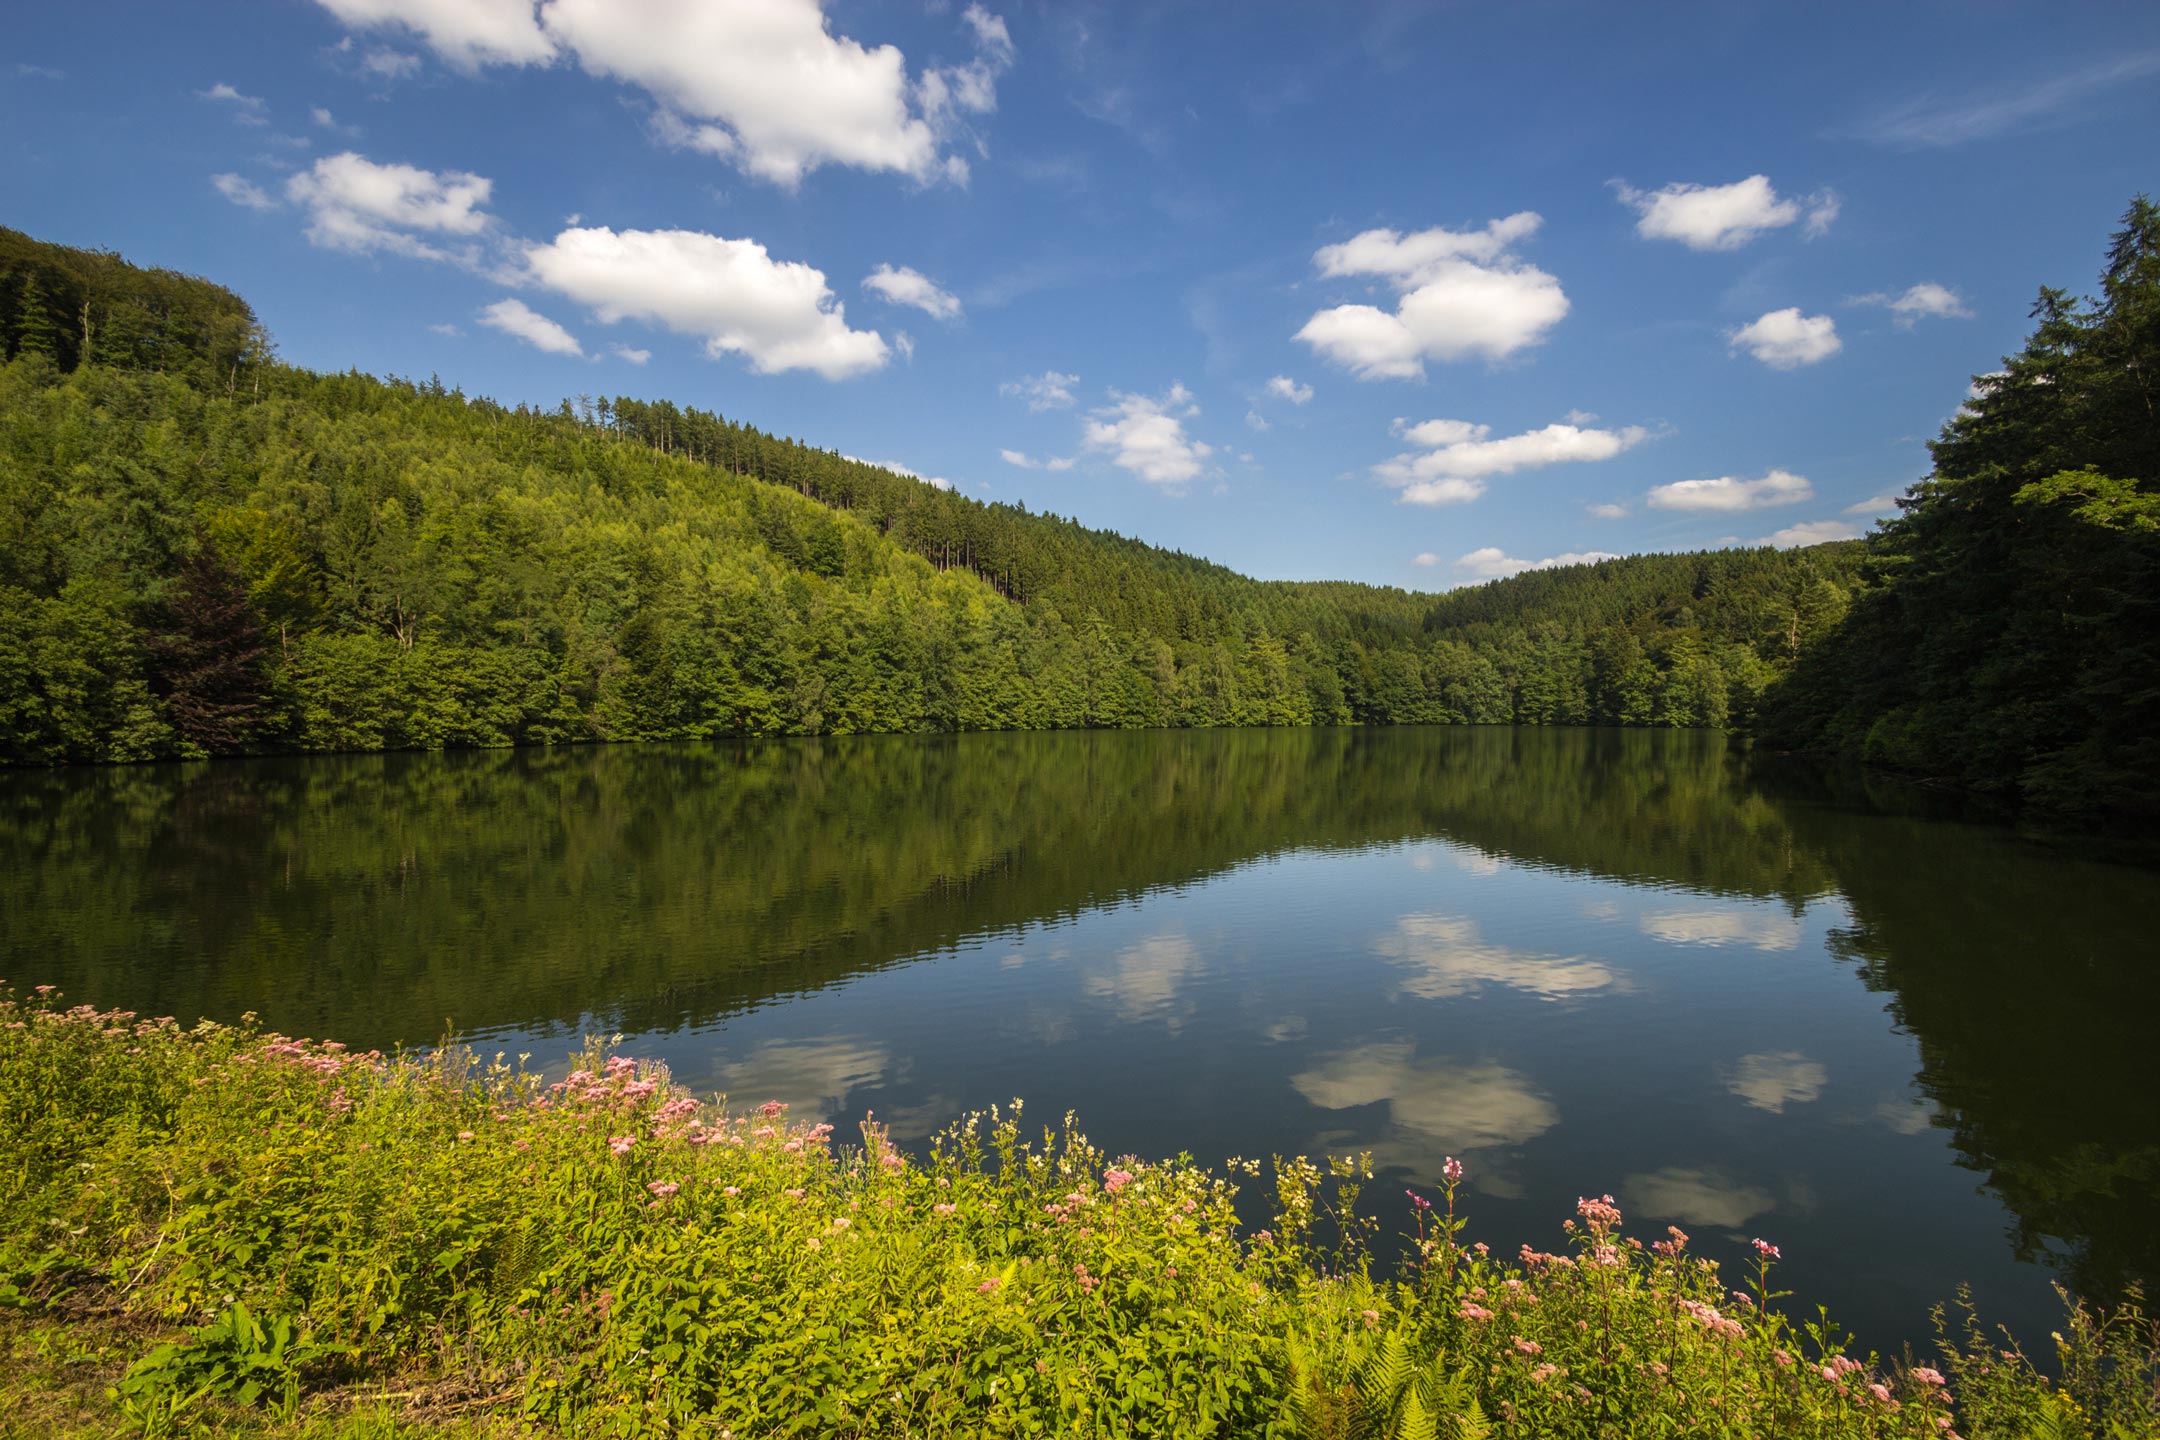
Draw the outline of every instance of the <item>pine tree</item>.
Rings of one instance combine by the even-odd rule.
[[[25,277],[18,303],[14,355],[40,354],[59,359],[60,331],[51,314],[46,291],[33,271]]]
[[[146,645],[153,690],[163,701],[171,723],[187,746],[206,753],[232,753],[244,750],[263,725],[270,697],[263,670],[264,636],[250,605],[245,584],[206,538],[188,559]]]

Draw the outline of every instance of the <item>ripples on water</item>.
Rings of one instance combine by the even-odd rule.
[[[2160,1095],[2148,1057],[2160,876],[1834,788],[1813,773],[1753,766],[1717,735],[1445,729],[972,736],[327,758],[0,775],[0,975],[143,1012],[238,1018],[367,1046],[430,1043],[449,1029],[554,1062],[586,1031],[619,1031],[697,1087],[847,1118],[868,1108],[918,1142],[965,1111],[1023,1095],[1038,1119],[1072,1110],[1111,1151],[1226,1157],[1370,1149],[1389,1177],[1378,1196],[1434,1182],[1446,1154],[1470,1165],[1474,1238],[1549,1246],[1577,1194],[1612,1189],[1640,1233],[1678,1222],[1715,1254],[1762,1234],[1783,1245],[1793,1286],[1881,1345],[1925,1337],[1927,1305],[1971,1280],[1987,1312],[2033,1334],[2054,1324],[2053,1275],[2098,1293],[2159,1268]]]

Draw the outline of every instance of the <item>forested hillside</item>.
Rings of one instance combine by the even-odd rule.
[[[1023,507],[987,504],[704,412],[628,399],[512,409],[441,386],[309,372],[275,362],[245,302],[215,284],[0,233],[0,759],[52,763],[278,750],[339,750],[702,736],[1105,726],[1515,722],[1720,726],[1745,720],[1763,686],[1834,624],[1850,601],[1859,546],[1645,557],[1529,575],[1442,597],[1360,585],[1271,583]]]
[[[2097,299],[2043,287],[2032,314],[2037,323],[2024,350],[1975,383],[1973,396],[1932,445],[1935,467],[1872,547],[1872,585],[1840,625],[1771,692],[1759,723],[1764,738],[1785,746],[1853,753],[1871,762],[2002,792],[2060,811],[2160,812],[2160,207],[2140,197],[2111,241]]]

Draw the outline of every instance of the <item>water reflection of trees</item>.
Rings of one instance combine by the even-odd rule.
[[[965,736],[372,756],[0,775],[0,974],[155,1013],[260,1014],[270,1025],[375,1044],[432,1039],[449,1022],[470,1030],[571,1028],[587,1022],[653,1031],[708,1020],[945,947],[1177,884],[1291,848],[1350,848],[1437,835],[1519,863],[1677,890],[1784,902],[1843,892],[1855,921],[1838,943],[1921,1043],[1922,1076],[1962,1154],[2018,1212],[2022,1248],[2060,1241],[2082,1286],[2155,1270],[2151,1194],[2160,1174],[2160,1119],[2141,1049],[2157,988],[2137,922],[2160,911],[2160,880],[1944,822],[1864,814],[1803,775],[1747,769],[1716,735],[1458,728]],[[1420,933],[1402,935],[1405,984],[1550,988],[1599,978],[1562,958],[1489,955],[1472,972],[1421,964]]]
[[[77,991],[171,1013],[257,1011],[278,1027],[335,1032],[368,1044],[429,1039],[449,1021],[469,1029],[570,1025],[590,1017],[650,1029],[711,1017],[988,932],[1065,915],[1291,848],[1346,848],[1447,833],[1526,862],[1748,894],[1800,897],[1828,888],[1827,873],[1796,862],[1771,810],[1732,787],[1715,737],[1475,729],[969,736],[398,755],[14,774],[0,778],[0,897],[11,917],[3,973],[58,979]]]
[[[2152,922],[2160,913],[2160,873],[2086,859],[2058,842],[2041,844],[1922,815],[1857,817],[1809,782],[1786,782],[1780,791],[1794,840],[1833,868],[1855,921],[1832,941],[1918,1043],[1923,1066],[1916,1080],[1948,1128],[1964,1164],[1981,1174],[2017,1217],[2011,1240],[2021,1257],[2049,1257],[2084,1295],[2113,1295],[2125,1281],[2160,1278],[2160,1094],[2152,1059],[2153,1016],[2160,1011],[2160,967],[2153,964]]]

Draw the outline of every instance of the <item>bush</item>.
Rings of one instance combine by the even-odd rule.
[[[450,1379],[529,1425],[569,1434],[1560,1436],[2146,1436],[2158,1430],[2154,1332],[2133,1303],[2106,1317],[2072,1305],[2057,1382],[1976,1325],[1941,1340],[1941,1371],[1850,1355],[1832,1325],[1788,1320],[1769,1243],[1738,1290],[1675,1229],[1649,1246],[1624,1236],[1610,1199],[1582,1201],[1562,1254],[1524,1248],[1510,1261],[1459,1241],[1455,1164],[1437,1206],[1420,1195],[1413,1260],[1395,1279],[1372,1278],[1358,1202],[1367,1161],[1276,1161],[1272,1225],[1249,1236],[1239,1228],[1233,1182],[1180,1161],[1109,1160],[1071,1124],[1025,1138],[1018,1106],[962,1121],[912,1158],[870,1117],[852,1145],[769,1104],[743,1114],[683,1094],[660,1069],[593,1047],[554,1085],[501,1055],[487,1063],[458,1047],[390,1057],[207,1023],[193,1028],[0,991],[0,1126],[20,1164],[0,1181],[0,1301],[39,1313],[89,1294],[190,1331],[140,1357],[112,1398],[141,1429],[181,1428],[259,1401],[298,1415],[310,1394],[362,1393],[396,1376]]]

